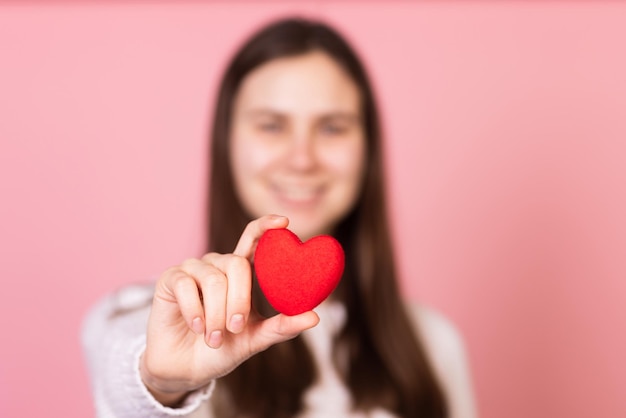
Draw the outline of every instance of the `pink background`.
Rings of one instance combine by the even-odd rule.
[[[102,295],[120,285],[151,279],[166,267],[201,253],[207,129],[214,88],[226,57],[248,32],[266,19],[294,11],[328,19],[344,31],[362,53],[372,73],[385,115],[393,223],[404,287],[408,296],[430,303],[451,317],[465,335],[472,363],[479,408],[483,418],[569,417],[626,417],[626,300],[626,46],[626,2],[395,2],[373,1],[262,2],[134,2],[128,3],[0,2],[0,209],[2,298],[0,304],[0,417],[50,416],[91,417],[92,404],[79,341],[79,327],[85,311]]]

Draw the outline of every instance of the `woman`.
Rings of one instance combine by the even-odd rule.
[[[104,300],[87,318],[84,340],[93,378],[96,408],[101,416],[330,417],[475,417],[475,413],[462,343],[453,327],[441,316],[423,307],[405,304],[400,297],[385,210],[379,121],[372,91],[362,64],[341,36],[324,24],[292,18],[275,23],[255,34],[239,51],[224,74],[218,98],[212,134],[211,186],[209,204],[209,252],[200,259],[190,259],[162,273],[154,288],[128,288]],[[256,285],[252,272],[253,255],[258,239],[267,229],[288,227],[304,241],[318,234],[333,234],[345,249],[346,266],[343,278],[334,293],[314,311],[290,317],[273,312]]]

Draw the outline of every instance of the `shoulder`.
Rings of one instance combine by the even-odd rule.
[[[407,305],[413,324],[421,337],[433,362],[441,362],[441,360],[449,360],[464,353],[464,343],[460,332],[454,323],[440,312],[428,306],[414,302]]]
[[[83,344],[88,345],[97,344],[107,330],[114,329],[122,330],[136,334],[145,330],[144,324],[147,320],[154,289],[154,284],[136,284],[123,287],[102,297],[92,305],[83,317],[81,333]]]
[[[447,317],[433,308],[417,303],[409,303],[408,310],[419,337],[420,336],[428,357],[440,382],[447,394],[451,409],[451,417],[457,418],[462,417],[473,418],[477,416],[475,409],[469,363],[464,340],[456,325]]]
[[[146,284],[135,284],[127,285],[105,295],[104,295],[91,306],[86,315],[87,318],[94,317],[106,317],[111,318],[145,308],[151,302],[154,292],[154,283],[148,283]]]

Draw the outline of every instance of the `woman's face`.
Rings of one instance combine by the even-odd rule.
[[[290,219],[290,229],[305,240],[319,234],[329,233],[353,206],[359,193],[364,170],[366,146],[360,107],[361,98],[357,86],[343,69],[328,55],[322,52],[311,52],[306,54],[272,60],[254,70],[243,80],[234,102],[231,136],[230,159],[237,194],[247,212],[254,217],[270,214],[284,215]]]

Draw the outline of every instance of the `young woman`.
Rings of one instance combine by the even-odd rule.
[[[362,64],[344,39],[326,24],[298,19],[289,19],[274,23],[254,35],[233,58],[221,83],[213,126],[209,204],[208,253],[199,259],[189,259],[163,273],[153,287],[128,287],[102,301],[90,314],[84,327],[84,341],[93,381],[94,398],[99,416],[128,417],[192,416],[199,417],[433,417],[472,418],[476,416],[462,341],[450,323],[432,310],[404,302],[399,293],[384,199],[380,125],[372,90]],[[344,275],[336,291],[313,312],[290,316],[274,313],[255,284],[252,257],[258,240],[267,229],[288,227],[304,241],[318,234],[332,234],[343,246],[347,260]]]

